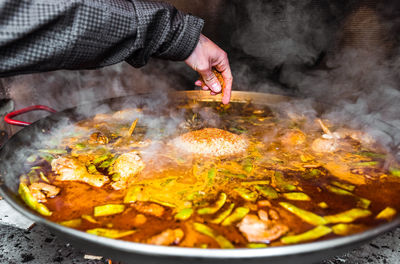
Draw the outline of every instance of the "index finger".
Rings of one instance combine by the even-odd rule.
[[[217,65],[215,67],[221,74],[224,80],[225,86],[222,92],[223,94],[222,101],[224,104],[228,104],[230,100],[231,96],[231,94],[233,79],[229,63],[228,58],[226,57]]]

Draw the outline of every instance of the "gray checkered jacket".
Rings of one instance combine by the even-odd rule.
[[[184,14],[168,4],[164,3],[141,0],[0,0],[0,76],[6,76],[25,73],[48,71],[59,69],[87,69],[96,68],[117,63],[124,60],[136,67],[144,66],[151,56],[171,60],[184,60],[190,55],[197,43],[203,24],[203,20],[188,14]]]

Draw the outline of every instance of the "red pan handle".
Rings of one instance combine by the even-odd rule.
[[[35,106],[31,106],[24,108],[8,113],[4,118],[5,122],[11,125],[22,126],[28,126],[32,123],[28,122],[26,122],[13,119],[11,118],[21,114],[29,112],[38,110],[42,110],[54,113],[57,112],[57,111],[47,106],[41,105],[33,105]]]

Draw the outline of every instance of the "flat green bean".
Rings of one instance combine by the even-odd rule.
[[[285,244],[295,244],[308,241],[315,240],[328,234],[332,232],[332,229],[328,227],[323,225],[320,225],[304,233],[296,235],[286,236],[282,238],[281,237],[281,242]]]
[[[237,187],[239,188],[234,188],[234,191],[245,200],[248,201],[253,202],[257,200],[258,196],[257,192],[255,192],[245,188]]]
[[[354,221],[358,219],[359,218],[363,218],[368,216],[371,215],[371,211],[364,209],[356,208],[354,208],[334,215],[324,216],[326,223],[349,223]]]
[[[239,221],[243,218],[249,213],[250,209],[246,207],[237,207],[230,216],[229,216],[222,222],[222,226],[228,226],[234,223]]]
[[[231,203],[228,208],[220,213],[217,217],[210,221],[211,223],[216,224],[220,224],[224,219],[230,215],[235,205],[234,203]]]
[[[205,225],[200,223],[194,223],[193,225],[195,230],[200,233],[207,236],[212,238],[218,243],[221,248],[225,249],[234,248],[230,241],[223,236],[216,232],[216,231]]]
[[[201,215],[208,214],[213,214],[217,212],[225,203],[227,198],[227,196],[225,193],[221,192],[219,195],[217,200],[213,206],[205,207],[201,208],[197,210],[197,213]]]
[[[258,192],[263,196],[268,199],[277,199],[279,197],[278,193],[274,188],[270,186],[256,185],[255,187]]]
[[[304,210],[293,205],[289,203],[285,202],[280,202],[279,204],[286,209],[294,214],[300,218],[304,221],[310,224],[318,226],[319,225],[323,225],[327,223],[327,221],[322,217],[311,212]]]

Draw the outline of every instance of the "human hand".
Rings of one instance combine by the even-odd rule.
[[[227,54],[213,42],[203,35],[200,34],[199,42],[190,56],[184,62],[200,74],[202,79],[195,82],[195,85],[201,86],[203,90],[210,90],[212,95],[218,94],[222,92],[223,96],[222,101],[224,104],[228,104],[230,100],[232,83],[233,78],[231,72],[228,59]],[[223,78],[225,87],[222,87],[217,77],[212,70],[213,66],[218,72],[220,72]]]

